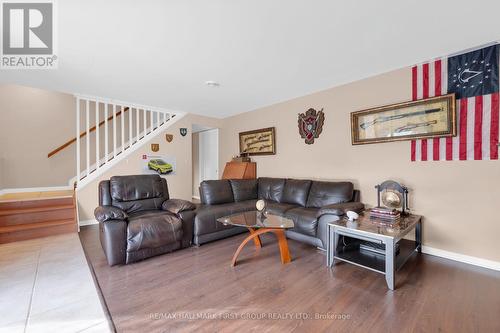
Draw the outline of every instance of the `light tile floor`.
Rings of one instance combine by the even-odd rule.
[[[79,238],[77,234],[62,235],[0,245],[0,333],[7,332],[86,332],[110,332],[109,326],[98,296]]]

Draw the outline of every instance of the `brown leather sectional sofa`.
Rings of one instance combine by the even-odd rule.
[[[99,205],[94,212],[100,228],[100,240],[109,265],[127,264],[157,255],[188,247],[193,244],[198,245],[244,232],[245,228],[226,226],[216,221],[220,217],[246,211],[255,210],[256,199],[265,199],[268,212],[292,218],[296,226],[287,232],[287,237],[322,248],[326,248],[326,224],[338,219],[348,210],[360,211],[365,207],[359,201],[359,192],[353,189],[353,184],[349,182],[330,182],[276,178],[261,178],[253,180],[221,180],[205,181],[200,184],[200,191],[202,204],[197,206],[185,200],[170,199],[166,180],[157,175],[135,175],[133,176],[116,176],[99,183]]]
[[[337,220],[349,210],[361,212],[365,206],[359,202],[359,191],[355,190],[351,182],[333,182],[263,177],[253,180],[215,180],[205,181],[200,184],[200,196],[202,203],[197,209],[194,221],[194,231],[193,243],[197,245],[244,232],[246,229],[222,224],[216,221],[220,217],[251,210],[255,210],[255,204],[258,199],[264,199],[267,204],[267,212],[288,217],[294,221],[295,227],[285,233],[288,238],[307,243],[320,248],[326,249],[327,223]]]

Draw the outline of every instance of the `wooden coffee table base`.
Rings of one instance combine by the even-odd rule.
[[[236,251],[233,257],[231,265],[233,267],[236,265],[237,259],[240,253],[243,248],[249,241],[253,240],[256,248],[259,249],[263,246],[262,245],[259,235],[266,233],[272,232],[276,234],[280,251],[282,265],[290,262],[291,258],[285,233],[285,229],[261,228],[256,229],[252,228],[248,228],[250,235],[243,240]]]

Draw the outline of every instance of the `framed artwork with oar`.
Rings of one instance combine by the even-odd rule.
[[[445,95],[426,99],[390,105],[359,111],[351,113],[351,136],[353,145],[417,139],[439,137],[456,136],[455,94],[451,94]]]

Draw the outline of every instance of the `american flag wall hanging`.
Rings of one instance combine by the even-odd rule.
[[[456,104],[457,136],[453,137],[411,140],[411,161],[470,160],[498,160],[499,124],[499,44],[490,46],[470,52],[417,65],[412,68],[412,99],[417,100],[454,92],[457,99]]]

